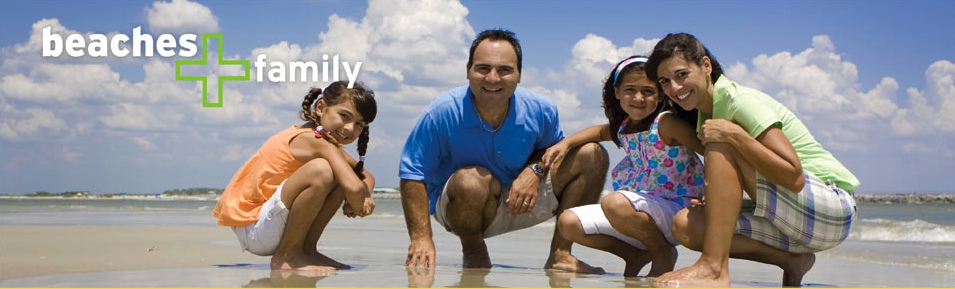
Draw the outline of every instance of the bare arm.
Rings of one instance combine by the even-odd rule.
[[[367,197],[363,199],[363,204],[355,204],[361,206],[362,210],[368,211],[370,215],[373,212],[375,207],[375,203],[373,199],[373,190],[375,186],[375,178],[373,174],[364,167],[362,170],[364,177],[363,182],[365,185],[365,189],[368,193]],[[359,216],[351,203],[346,201],[342,205],[343,212],[346,216],[351,217]],[[344,154],[349,162],[349,166],[354,167],[358,162],[348,154]]]
[[[597,125],[588,127],[560,141],[546,150],[542,158],[542,166],[548,169],[560,161],[566,154],[569,150],[590,142],[595,142],[610,141],[611,139],[609,128],[609,125]]]
[[[683,146],[688,148],[699,154],[703,154],[705,148],[696,133],[695,128],[686,121],[672,114],[666,113],[659,121],[658,130],[661,138],[668,146]]]
[[[406,262],[406,267],[434,267],[435,263],[435,249],[433,241],[433,235],[430,222],[429,205],[429,200],[426,185],[422,182],[402,179],[400,184],[401,198],[404,214],[409,235],[411,242],[409,246]]]
[[[531,211],[536,204],[538,195],[541,178],[544,176],[539,176],[529,168],[530,165],[540,163],[546,150],[536,150],[529,158],[525,165],[525,169],[522,169],[511,185],[508,192],[508,198],[504,201],[507,205],[509,215],[513,216],[527,213]],[[544,169],[544,175],[548,173],[549,167],[542,165]]]
[[[368,206],[371,196],[371,191],[374,186],[374,176],[370,177],[363,181],[354,172],[353,167],[356,161],[342,149],[322,139],[318,139],[306,133],[294,137],[290,144],[290,149],[293,155],[298,161],[305,163],[316,158],[322,158],[328,162],[339,188],[342,189],[345,195],[345,200],[349,203],[356,214],[363,217],[371,214],[374,208],[373,202]]]
[[[778,184],[794,192],[800,192],[805,183],[805,179],[799,159],[792,144],[779,128],[775,126],[768,128],[755,138],[751,136],[740,126],[727,120],[721,119],[710,119],[705,122],[702,128],[702,137],[704,145],[711,142],[725,142],[730,144],[738,150],[741,156],[745,159],[761,174],[774,183]]]

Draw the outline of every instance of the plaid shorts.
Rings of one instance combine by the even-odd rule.
[[[821,251],[835,247],[847,238],[852,222],[856,216],[856,203],[850,192],[837,187],[830,181],[823,181],[809,172],[805,172],[806,184],[798,194],[772,183],[757,172],[757,198],[753,211],[743,210],[737,220],[735,233],[751,238],[783,251],[795,253],[809,253]]]

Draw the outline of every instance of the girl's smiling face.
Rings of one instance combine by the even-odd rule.
[[[352,101],[344,101],[338,104],[329,106],[325,103],[324,99],[320,99],[315,107],[315,111],[319,118],[322,127],[343,145],[351,143],[358,139],[358,138],[367,124],[362,116],[357,111],[356,107]]]
[[[628,115],[632,121],[639,121],[653,114],[657,110],[662,99],[659,95],[656,85],[646,77],[645,73],[641,71],[625,71],[623,75],[620,75],[617,86],[614,89],[616,97],[619,101],[620,106]]]

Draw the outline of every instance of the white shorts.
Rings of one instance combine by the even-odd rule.
[[[247,251],[260,256],[271,256],[277,248],[284,232],[288,217],[289,211],[281,200],[281,192],[285,184],[284,180],[277,188],[275,193],[262,206],[256,223],[242,227],[232,227],[237,237],[243,251]]]
[[[684,207],[677,203],[659,197],[646,194],[642,192],[618,191],[614,193],[622,194],[629,199],[635,210],[646,213],[653,219],[657,227],[661,232],[669,243],[675,246],[679,244],[672,235],[672,226],[673,216]],[[568,209],[577,216],[586,234],[602,234],[611,236],[635,247],[646,250],[646,246],[637,239],[627,236],[614,229],[609,222],[599,204],[593,204]]]
[[[495,218],[482,234],[484,238],[488,238],[505,233],[530,227],[543,222],[555,216],[559,203],[554,193],[550,175],[549,174],[540,182],[537,202],[532,210],[527,213],[515,216],[509,216],[507,212],[507,205],[505,201],[508,196],[509,188],[504,188],[500,199]],[[447,183],[446,183],[437,201],[435,219],[439,224],[443,225],[448,232],[454,233],[453,229],[449,223],[445,220],[446,211],[449,200],[447,196]]]

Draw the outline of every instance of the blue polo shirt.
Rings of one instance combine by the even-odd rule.
[[[500,182],[503,188],[508,188],[522,170],[534,151],[547,148],[563,139],[563,132],[559,124],[557,108],[553,100],[519,86],[510,100],[510,107],[502,127],[496,132],[490,132],[479,118],[470,89],[468,85],[452,89],[436,97],[419,119],[406,141],[401,157],[398,178],[424,182],[428,190],[430,214],[434,214],[436,201],[444,185],[454,171],[465,166],[481,166],[489,169]]]

